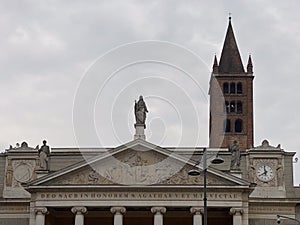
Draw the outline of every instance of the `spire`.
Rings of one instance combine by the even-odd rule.
[[[253,73],[253,67],[251,55],[250,53],[249,56],[247,66],[247,73]]]
[[[229,22],[225,39],[221,55],[219,67],[219,73],[245,73],[240,55],[236,41],[231,23],[231,16],[229,16]]]
[[[216,55],[214,57],[213,71],[213,73],[218,73],[219,68],[218,61]]]

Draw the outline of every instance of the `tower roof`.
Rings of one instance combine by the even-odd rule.
[[[214,57],[213,71],[213,73],[218,73],[218,70],[219,66],[218,65],[218,61],[216,55]]]
[[[229,17],[229,22],[225,39],[221,55],[219,66],[219,73],[245,73],[241,58],[235,38],[231,22],[231,17]]]
[[[253,67],[251,55],[249,53],[249,56],[247,66],[247,73],[253,73]]]

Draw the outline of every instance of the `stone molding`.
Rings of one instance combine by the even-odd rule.
[[[242,208],[231,208],[230,211],[230,215],[236,216],[234,215],[239,216],[243,215],[244,211]]]
[[[110,208],[111,213],[119,215],[121,214],[125,214],[126,212],[126,208],[124,207],[111,207],[111,210]]]
[[[38,207],[34,209],[35,214],[40,215],[45,215],[49,213],[49,212],[46,207]]]
[[[76,215],[81,215],[87,213],[87,208],[82,206],[74,206],[76,207],[72,207],[71,212]]]
[[[166,213],[166,208],[164,207],[152,207],[151,210],[151,212],[157,214],[155,215],[160,215]]]
[[[191,207],[190,210],[191,213],[197,215],[203,215],[204,214],[204,210],[203,207]]]

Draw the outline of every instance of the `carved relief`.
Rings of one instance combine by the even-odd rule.
[[[93,169],[89,168],[90,169],[79,172],[76,172],[76,174],[73,174],[69,175],[67,179],[64,178],[56,181],[54,179],[54,183],[59,184],[113,184],[113,182],[101,176],[95,171]]]
[[[3,189],[3,197],[6,198],[26,198],[30,197],[30,194],[23,188],[22,184],[32,181],[34,178],[35,173],[36,163],[35,159],[22,159],[18,158],[16,159],[12,159],[8,158],[7,161],[6,168],[5,185]],[[23,148],[27,147],[25,146],[27,145],[23,144]]]
[[[15,187],[21,187],[21,183],[25,183],[30,181],[31,179],[32,181],[33,172],[36,165],[34,160],[14,160],[12,163],[13,173],[13,177],[12,186]]]
[[[203,186],[203,174],[202,172],[199,176],[193,177],[188,175],[188,171],[192,169],[192,167],[190,166],[185,166],[185,167],[181,169],[178,173],[162,182],[160,183],[165,184],[202,184]],[[207,180],[207,185],[213,185],[222,184],[231,185],[233,184],[229,181],[218,176],[211,174],[208,171]]]
[[[140,151],[127,150],[117,155],[117,159],[113,157],[111,159],[104,162],[99,166],[97,165],[93,166],[96,172],[107,179],[112,181],[113,183],[124,184],[140,184],[144,185],[153,184],[157,184],[171,177],[175,174],[182,168],[182,164],[179,163],[173,159],[165,156],[153,151],[142,152]]]
[[[283,186],[283,167],[281,166],[277,168],[277,176],[278,186]]]
[[[6,170],[7,168],[6,175],[6,185],[7,187],[11,187],[12,185],[12,180],[13,172],[12,163],[10,159],[8,160],[7,161],[7,165]]]
[[[252,182],[254,182],[255,178],[255,171],[256,171],[254,166],[252,166],[250,167],[249,176],[249,180]]]
[[[80,171],[77,171],[71,174],[66,178],[61,178],[58,180],[52,180],[51,183],[62,184],[127,184],[140,184],[144,185],[149,184],[203,184],[203,175],[196,177],[192,177],[188,176],[188,171],[192,169],[192,166],[187,165],[183,166],[173,159],[169,158],[153,165],[147,165],[147,163],[155,161],[152,157],[144,158],[137,154],[129,154],[128,158],[122,159],[130,164],[120,163],[114,163],[114,159],[106,160],[103,162],[97,162],[97,165],[88,166]],[[220,184],[232,185],[232,183],[225,179],[212,174],[208,174],[207,179],[207,185]]]

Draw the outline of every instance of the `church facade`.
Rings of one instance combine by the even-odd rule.
[[[274,147],[266,139],[258,146],[254,147],[253,128],[253,69],[252,60],[250,55],[245,71],[240,55],[230,19],[220,59],[215,56],[210,83],[210,115],[209,130],[210,142],[208,147],[185,148],[161,147],[146,141],[144,133],[147,108],[141,96],[135,107],[136,122],[134,140],[113,148],[50,148],[45,140],[41,147],[31,148],[25,141],[19,146],[7,148],[0,156],[0,225],[97,225],[202,225],[204,209],[204,178],[202,173],[198,176],[189,176],[189,171],[206,169],[207,213],[207,225],[272,225],[276,223],[278,215],[289,218],[281,221],[282,224],[300,224],[300,188],[293,185],[293,159],[295,152],[286,151],[279,145]],[[220,157],[225,161],[221,164],[215,165],[209,163],[213,157]],[[205,164],[201,160],[205,151],[208,157]]]

